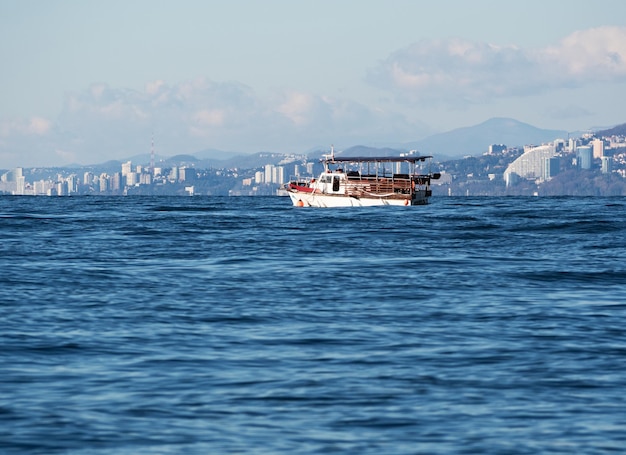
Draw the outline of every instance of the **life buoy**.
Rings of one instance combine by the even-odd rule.
[[[303,201],[300,198],[297,203],[298,208],[299,207],[303,207],[304,205]]]

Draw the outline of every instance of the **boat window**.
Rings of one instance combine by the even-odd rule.
[[[339,191],[340,185],[340,180],[338,176],[335,176],[333,180],[333,191]]]

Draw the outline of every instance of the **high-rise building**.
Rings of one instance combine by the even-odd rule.
[[[581,169],[591,169],[593,160],[592,148],[589,146],[580,146],[577,150],[578,164]]]
[[[34,194],[37,195],[45,195],[47,191],[49,188],[49,186],[46,181],[42,179],[42,180],[34,182],[33,184],[34,190]]]
[[[604,143],[602,139],[596,139],[592,141],[591,140],[591,145],[593,148],[593,157],[594,159],[598,159],[604,156]]]
[[[105,192],[109,191],[110,187],[109,177],[106,173],[102,173],[99,178],[99,188],[100,192]]]
[[[138,179],[137,177],[137,173],[133,172],[130,172],[125,175],[126,182],[126,186],[133,186],[137,183]]]
[[[144,173],[140,174],[140,184],[145,185],[150,185],[152,182],[152,174],[148,173]]]
[[[197,175],[196,169],[191,167],[182,167],[179,172],[179,175],[180,181],[193,181],[196,179]]]
[[[119,172],[115,172],[111,177],[110,182],[111,190],[116,191],[120,191],[123,187],[123,178],[121,173]]]
[[[66,178],[68,194],[73,194],[78,192],[78,185],[79,187],[77,176],[74,174],[72,174]]]
[[[271,182],[276,184],[280,184],[284,183],[284,167],[282,166],[274,166],[272,170],[272,177]]]
[[[544,176],[543,176],[545,180],[549,180],[559,173],[560,169],[560,159],[561,158],[557,157],[544,158]]]
[[[264,183],[272,183],[273,179],[274,165],[270,164],[266,164],[264,169],[265,171],[264,179]]]
[[[545,159],[552,158],[555,154],[555,149],[553,145],[544,145],[536,147],[526,147],[524,153],[509,165],[504,173],[504,178],[509,186],[516,180],[509,178],[510,174],[515,174],[520,177],[526,179],[530,179],[545,178]]]
[[[68,188],[68,184],[66,180],[63,180],[56,183],[56,194],[59,196],[67,196],[69,193]]]
[[[125,162],[127,163],[122,163],[122,175],[125,176],[130,173],[132,172],[132,162],[130,161]]]
[[[605,156],[601,157],[601,172],[604,174],[610,174],[612,171],[612,161],[613,161],[612,157],[608,156]]]
[[[172,166],[170,173],[167,179],[173,182],[177,182],[179,179],[179,168],[175,166],[173,168]]]

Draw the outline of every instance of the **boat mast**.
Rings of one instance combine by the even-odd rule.
[[[330,154],[324,154],[322,155],[324,159],[324,172],[328,172],[329,170],[329,162],[333,162],[334,164],[334,145],[331,145],[331,149]]]

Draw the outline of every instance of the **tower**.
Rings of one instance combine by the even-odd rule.
[[[155,162],[154,143],[154,139],[152,134],[151,144],[151,148],[150,165],[150,170],[149,170],[151,175],[154,175]]]

